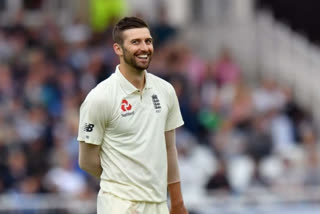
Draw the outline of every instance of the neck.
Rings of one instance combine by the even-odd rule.
[[[132,84],[138,89],[141,90],[144,88],[145,82],[145,73],[143,69],[143,71],[134,69],[135,68],[130,67],[127,65],[123,63],[120,63],[119,69],[123,76]]]

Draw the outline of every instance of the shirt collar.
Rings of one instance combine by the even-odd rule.
[[[135,87],[135,86],[126,79],[120,71],[119,69],[119,65],[116,66],[116,70],[115,72],[121,87],[127,94],[131,94],[140,90]],[[151,89],[150,80],[148,72],[145,69],[145,76],[146,80],[144,89]]]

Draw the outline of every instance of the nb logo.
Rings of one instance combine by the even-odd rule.
[[[86,123],[84,129],[84,131],[88,132],[92,132],[94,127],[94,124]]]
[[[125,100],[122,100],[121,106],[121,110],[124,112],[126,111],[130,111],[132,108],[131,104],[129,104],[127,100],[123,99]]]

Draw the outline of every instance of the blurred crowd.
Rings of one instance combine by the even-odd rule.
[[[152,34],[155,38],[155,53],[149,71],[171,82],[176,91],[185,123],[184,127],[177,130],[177,141],[183,190],[187,197],[196,197],[202,194],[209,194],[213,191],[220,191],[228,194],[245,192],[249,187],[256,186],[279,190],[290,188],[302,189],[308,185],[320,185],[320,178],[316,131],[311,116],[295,102],[292,89],[270,78],[262,78],[253,83],[246,80],[241,67],[232,56],[232,51],[226,47],[221,49],[221,55],[213,59],[204,59],[198,56],[185,44],[179,40],[179,30],[169,25],[164,18],[151,24]],[[23,24],[23,15],[19,14],[12,24],[0,27],[0,193],[59,193],[78,198],[86,198],[95,197],[99,185],[97,181],[78,168],[78,144],[76,140],[78,130],[79,108],[87,93],[98,83],[113,73],[118,60],[112,49],[113,42],[111,36],[112,22],[104,32],[95,33],[85,24],[78,20],[67,26],[58,26],[53,20],[47,19],[40,26],[27,26]]]

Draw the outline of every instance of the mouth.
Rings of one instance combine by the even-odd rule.
[[[149,54],[140,54],[136,56],[140,61],[147,61],[149,58]]]
[[[150,58],[150,55],[148,54],[139,54],[141,55],[137,55],[136,57],[140,62],[144,63],[148,63]]]
[[[148,59],[148,54],[142,54],[135,56],[139,59],[145,60]]]

